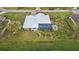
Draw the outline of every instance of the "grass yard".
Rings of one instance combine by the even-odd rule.
[[[68,50],[66,51],[72,50],[70,51],[75,50],[79,50],[79,42],[78,38],[79,39],[78,35],[79,33],[75,33],[79,31],[75,31],[71,30],[73,29],[73,24],[68,17],[73,14],[69,12],[68,13],[66,12],[61,12],[56,13],[44,13],[50,15],[51,21],[53,21],[54,24],[58,25],[59,29],[58,31],[46,32],[42,33],[40,37],[38,34],[38,32],[34,32],[28,31],[19,30],[16,35],[12,35],[12,33],[8,31],[7,30],[6,37],[1,37],[0,40],[0,50],[4,50],[8,51],[11,50],[15,51],[13,50],[18,51],[18,50],[22,51],[25,51],[30,50],[34,51],[38,50],[39,51],[43,51],[48,50],[46,51],[54,50],[61,51]],[[19,21],[23,24],[25,17],[25,16],[31,14],[29,13],[4,13],[6,14],[2,14],[2,16],[5,16],[11,20],[14,20]],[[69,22],[72,28],[70,28],[66,22],[66,20]],[[50,33],[51,35],[51,36],[49,35]],[[76,36],[77,34],[77,38]]]

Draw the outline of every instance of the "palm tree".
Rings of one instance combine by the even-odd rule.
[[[7,30],[13,34],[17,34],[15,33],[18,32],[19,28],[18,29],[18,24],[15,23],[17,22],[13,22],[9,23],[9,26],[7,28]]]

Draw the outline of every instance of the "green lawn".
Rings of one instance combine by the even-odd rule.
[[[68,17],[71,15],[72,15],[72,13],[62,12],[61,13],[60,12],[56,13],[44,13],[50,15],[50,18],[52,22],[53,20],[54,24],[58,25],[59,29],[58,31],[52,31],[52,33],[51,31],[52,36],[49,36],[49,33],[51,32],[45,32],[44,35],[47,35],[45,36],[47,37],[43,36],[43,34],[40,36],[38,36],[38,32],[25,31],[19,30],[16,35],[12,35],[11,32],[7,32],[6,37],[1,37],[0,42],[0,50],[42,50],[40,51],[46,50],[50,50],[48,51],[53,50],[57,50],[57,51],[61,50],[59,51],[63,50],[61,51],[66,50],[79,50],[79,41],[78,39],[79,37],[76,38],[76,32],[78,31],[72,31],[71,29],[66,22],[66,20],[69,22],[73,29],[73,24]],[[25,17],[25,16],[31,14],[29,13],[5,13],[7,14],[3,14],[2,16],[6,16],[7,17],[11,20],[15,20],[19,21],[23,24]],[[78,36],[78,33],[77,34]]]

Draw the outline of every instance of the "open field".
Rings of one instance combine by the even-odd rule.
[[[50,16],[51,22],[52,20],[54,24],[58,25],[59,29],[58,31],[53,31],[53,30],[50,32],[45,32],[41,34],[41,36],[38,35],[38,32],[34,32],[28,31],[19,30],[16,35],[11,35],[13,34],[9,31],[7,31],[5,36],[4,37],[0,37],[0,50],[59,50],[57,51],[62,50],[79,50],[79,36],[78,36],[79,34],[77,30],[74,30],[73,23],[70,21],[69,16],[73,14],[70,12],[66,13],[68,12],[61,12],[56,13],[44,13],[47,14]],[[23,24],[25,17],[25,16],[31,14],[29,13],[4,13],[6,14],[2,14],[2,16],[5,16],[11,20],[20,21],[21,23],[22,24]],[[66,21],[70,22],[69,23],[69,25],[68,25]],[[49,35],[50,33],[51,35],[51,36]]]

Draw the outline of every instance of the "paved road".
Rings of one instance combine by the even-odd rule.
[[[75,14],[79,14],[79,10],[11,10],[5,9],[1,7],[0,10],[0,11],[5,12],[73,12]]]
[[[70,10],[3,10],[6,12],[73,12]]]
[[[1,7],[0,10],[0,11],[5,12],[72,12],[72,10],[9,10]]]
[[[0,12],[0,14],[3,14],[7,12],[5,12]]]

